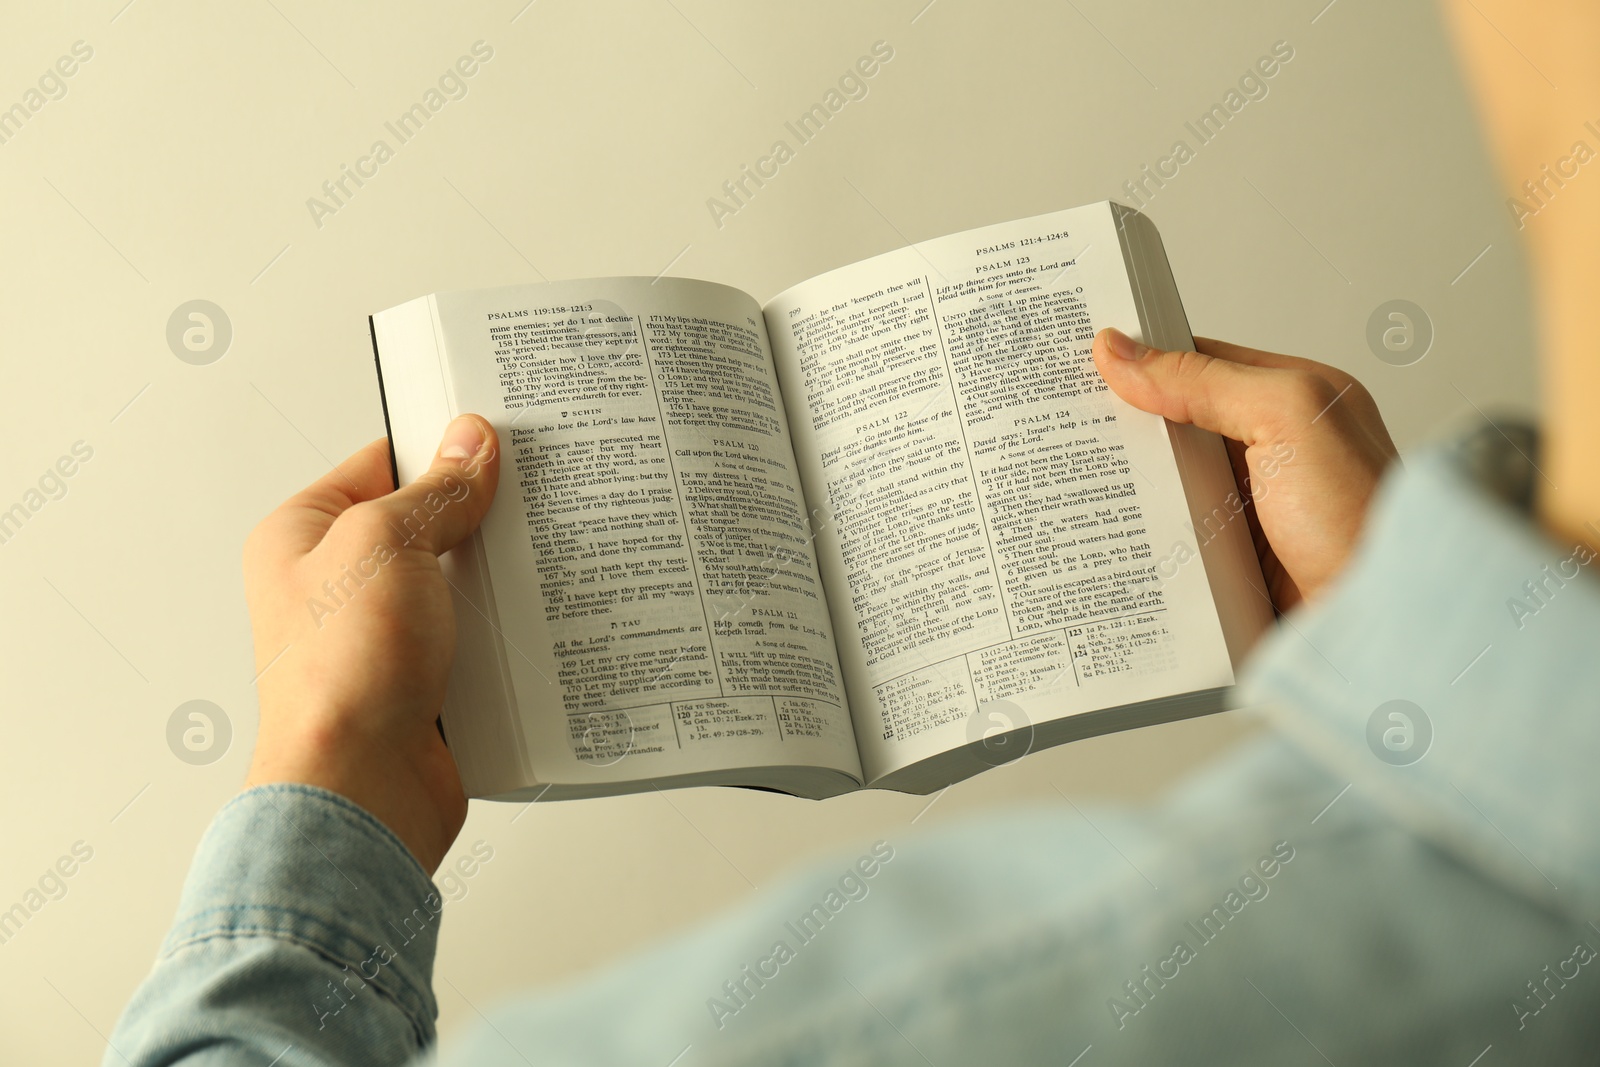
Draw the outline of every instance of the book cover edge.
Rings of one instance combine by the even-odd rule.
[[[396,491],[400,488],[395,446],[387,401],[379,347],[376,336],[374,316],[368,315],[368,321],[380,398],[380,404],[383,415],[386,436],[389,443],[389,462],[393,487]]]

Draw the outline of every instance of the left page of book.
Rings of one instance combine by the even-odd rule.
[[[752,768],[824,768],[859,782],[861,772],[791,441],[760,308],[750,296],[724,285],[680,279],[622,278],[440,294],[432,300],[453,411],[482,413],[498,429],[502,452],[501,483],[481,534],[527,761],[536,782],[578,785],[653,781]]]

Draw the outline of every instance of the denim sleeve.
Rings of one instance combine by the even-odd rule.
[[[268,785],[247,790],[220,810],[201,842],[181,897],[178,913],[152,971],[136,992],[110,1039],[106,1065],[277,1065],[281,1066],[402,1064],[411,1061],[434,1040],[437,1008],[430,984],[442,900],[424,871],[394,834],[361,808],[329,791],[298,785]]]
[[[1254,660],[1247,687],[1280,731],[1295,739],[1344,781],[1382,804],[1394,820],[1488,877],[1550,908],[1588,919],[1600,906],[1600,843],[1590,817],[1600,806],[1600,776],[1593,771],[1600,738],[1596,701],[1600,672],[1594,637],[1600,624],[1600,587],[1593,578],[1594,553],[1583,544],[1556,543],[1474,483],[1451,453],[1434,449],[1384,484],[1355,559],[1323,602],[1296,614]]]

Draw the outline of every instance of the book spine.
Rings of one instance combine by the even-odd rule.
[[[389,441],[391,475],[395,491],[400,488],[396,458],[396,450],[386,397],[379,347],[376,337],[374,317],[369,315],[369,332],[371,336],[380,397],[380,403],[383,413],[386,435]]]

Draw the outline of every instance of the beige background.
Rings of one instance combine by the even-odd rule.
[[[0,1052],[20,1063],[94,1060],[167,925],[192,848],[215,808],[238,788],[257,715],[237,555],[246,531],[276,502],[382,431],[364,315],[425,292],[558,277],[669,272],[738,284],[762,300],[807,275],[917,239],[1107,197],[1159,156],[1278,39],[1296,56],[1152,203],[1196,332],[1321,358],[1368,381],[1405,448],[1475,404],[1529,405],[1534,391],[1524,269],[1432,10],[1371,0],[1173,4],[945,0],[756,4],[723,0],[349,5],[103,0],[11,7],[0,42],[0,107],[9,106],[78,39],[95,54],[0,152],[6,231],[0,293],[5,335],[0,508],[14,503],[78,439],[95,455],[0,552],[6,743],[0,747],[0,809],[6,814],[0,909],[15,901],[80,838],[95,856],[0,952]],[[460,841],[488,841],[496,855],[447,913],[439,998],[446,1031],[509,989],[558,981],[724,908],[806,859],[1030,797],[1079,819],[1052,786],[1080,802],[1145,796],[1249,728],[1236,714],[1097,740],[1042,754],[950,790],[911,827],[927,800],[874,793],[818,804],[741,791],[699,791],[533,808],[476,806]],[[829,127],[719,230],[705,203],[880,38],[896,55]],[[480,38],[495,58],[339,212],[316,227],[305,203]],[[1363,341],[1368,314],[1395,296],[1421,303],[1438,329],[1432,353],[1408,369],[1380,364]],[[179,362],[164,341],[168,315],[193,297],[216,301],[234,325],[231,350],[209,367]],[[189,767],[166,748],[168,715],[194,697],[225,708],[236,736],[218,763]],[[1484,1],[1489,18],[1513,17],[1509,5]]]

